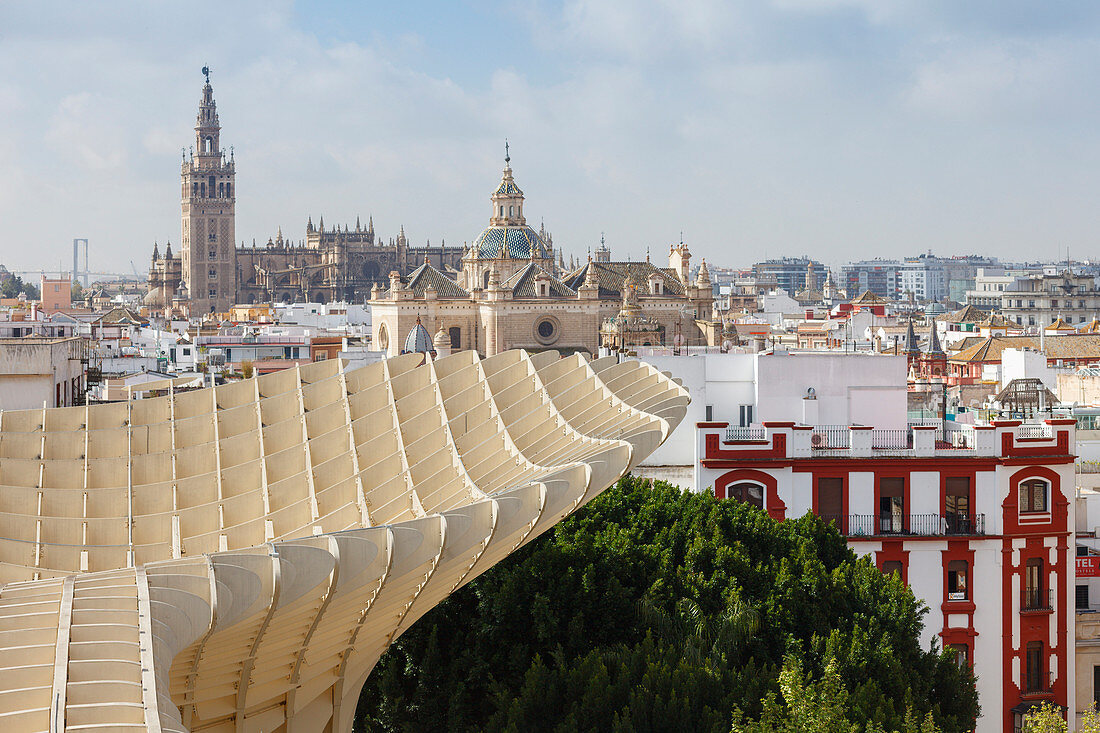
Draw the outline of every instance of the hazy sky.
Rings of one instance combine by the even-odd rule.
[[[1100,3],[1011,0],[615,0],[419,2],[20,2],[4,0],[0,12],[0,260],[13,270],[70,263],[72,237],[90,238],[93,270],[146,270],[153,240],[179,242],[179,150],[191,144],[204,64],[209,63],[226,146],[234,145],[238,167],[237,239],[264,242],[280,225],[286,237],[303,238],[307,216],[343,223],[373,214],[377,230],[388,238],[403,224],[412,241],[458,244],[475,238],[489,218],[488,196],[499,180],[505,136],[531,224],[544,219],[558,247],[582,257],[604,231],[615,257],[661,255],[680,237],[713,263],[744,266],[766,256],[810,254],[833,264],[862,257],[975,252],[1015,259],[1100,256],[1096,235],[1100,158]]]

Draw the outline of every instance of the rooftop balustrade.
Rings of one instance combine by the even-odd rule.
[[[1068,455],[1073,453],[1072,420],[1051,419],[1041,424],[1023,424],[1019,421],[998,421],[991,425],[967,425],[941,420],[927,420],[909,424],[904,428],[886,429],[863,425],[800,425],[793,422],[769,422],[753,427],[730,427],[725,423],[699,423],[702,442],[717,440],[710,448],[700,445],[700,455],[711,459],[716,449],[723,458],[736,458],[739,451],[750,451],[743,457],[760,457],[760,451],[770,449],[773,458],[817,458],[955,456],[995,456],[1015,454]]]

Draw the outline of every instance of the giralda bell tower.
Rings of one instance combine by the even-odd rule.
[[[203,67],[205,81],[195,127],[195,145],[190,155],[184,158],[181,175],[182,183],[182,273],[192,316],[208,312],[227,312],[234,303],[236,291],[235,204],[235,168],[232,152],[227,159],[219,144],[220,126],[209,76],[209,67]]]

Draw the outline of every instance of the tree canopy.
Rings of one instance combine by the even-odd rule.
[[[10,275],[0,280],[0,296],[7,298],[16,298],[21,293],[25,293],[29,300],[36,300],[39,296],[39,292],[37,287],[30,283],[23,280],[20,276],[14,275]]]
[[[729,731],[735,722],[750,733],[786,728],[746,728],[788,703],[780,685],[785,668],[789,690],[815,691],[820,684],[843,696],[847,721],[865,730],[961,732],[971,730],[979,710],[972,672],[958,667],[952,655],[921,648],[918,639],[925,610],[896,576],[885,577],[867,559],[857,559],[836,530],[812,515],[779,523],[755,507],[628,476],[569,518],[448,598],[395,642],[366,683],[356,715],[356,731],[485,730]]]

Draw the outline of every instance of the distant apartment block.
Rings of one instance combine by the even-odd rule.
[[[864,292],[869,291],[880,297],[894,299],[898,293],[898,272],[900,263],[895,260],[877,259],[850,263],[842,267],[842,285],[850,299]]]
[[[1060,318],[1068,324],[1084,324],[1100,316],[1100,291],[1093,276],[1075,274],[1068,270],[1060,271],[1049,270],[1041,275],[1018,278],[1001,293],[1001,312],[1006,318],[1024,326],[1046,326]]]
[[[778,288],[782,289],[792,296],[797,292],[807,287],[807,275],[811,268],[816,280],[816,287],[820,288],[826,279],[827,269],[824,264],[804,257],[795,258],[789,257],[784,257],[780,259],[773,259],[754,264],[752,268],[753,277],[759,280],[770,276],[774,277]]]

